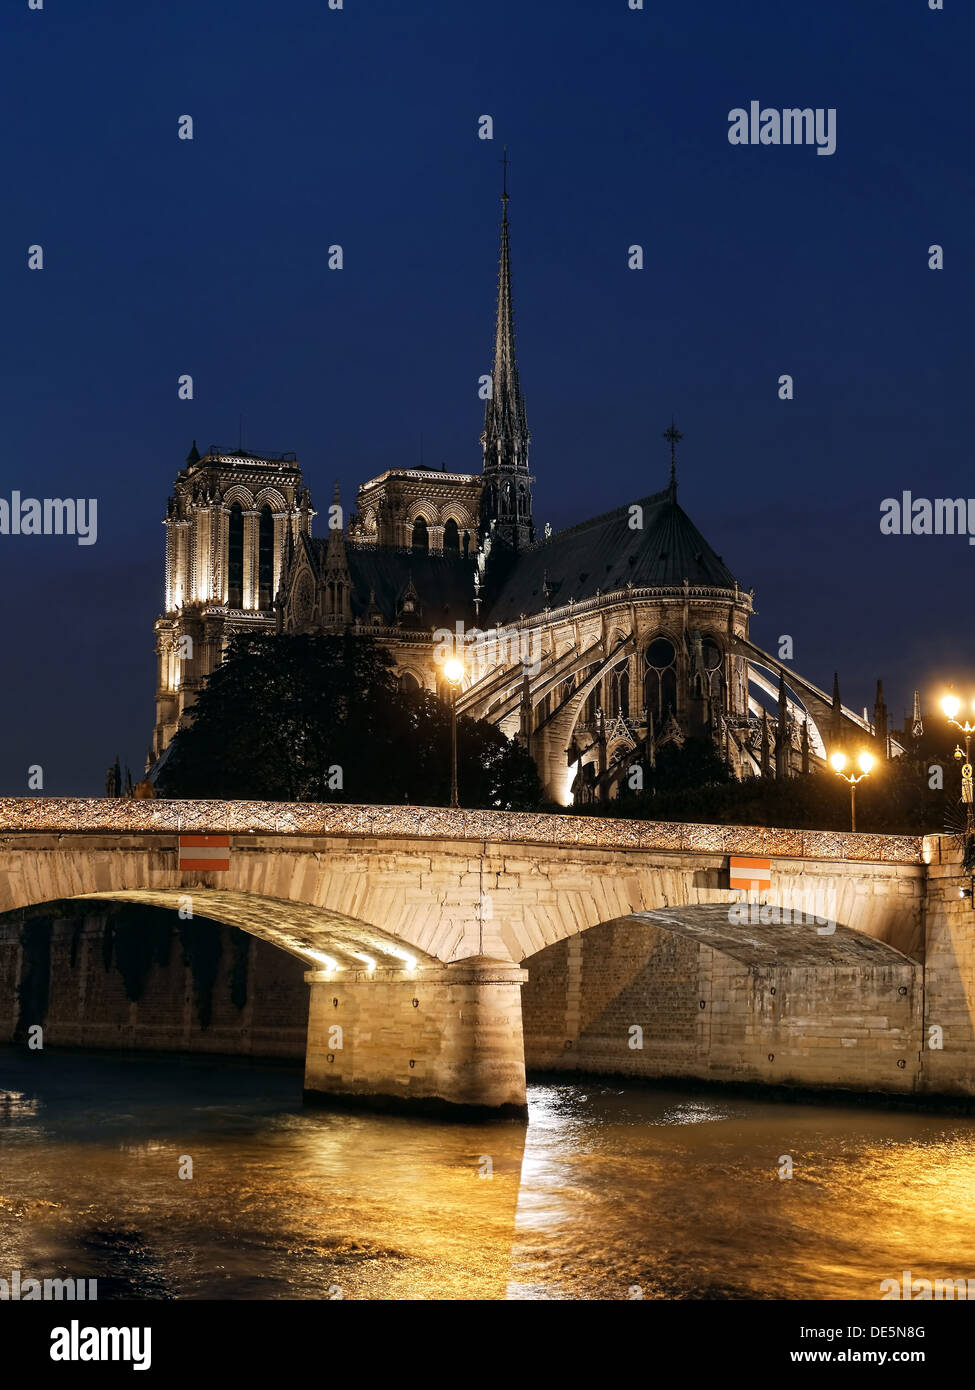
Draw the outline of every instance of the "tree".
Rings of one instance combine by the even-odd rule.
[[[192,710],[191,722],[175,736],[158,782],[167,796],[278,800],[443,805],[450,799],[450,712],[443,702],[427,691],[401,692],[389,654],[364,636],[251,634],[233,638],[223,664],[210,675]],[[513,809],[537,807],[541,793],[533,763],[523,749],[486,722],[461,718],[458,723],[458,764],[462,803],[466,805]]]
[[[707,740],[688,740],[681,750],[670,744],[659,752],[655,769],[646,770],[644,790],[604,804],[580,808],[584,813],[686,822],[761,825],[800,829],[850,830],[850,794],[848,784],[827,768],[779,781],[773,777],[747,777],[738,782]],[[862,833],[920,834],[943,830],[957,793],[930,786],[928,759],[902,755],[890,761],[878,760],[871,774],[858,785],[856,794],[857,828]]]

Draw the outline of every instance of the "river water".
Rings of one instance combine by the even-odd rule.
[[[529,1091],[530,1125],[462,1126],[303,1108],[300,1069],[214,1059],[0,1050],[0,1276],[97,1278],[99,1297],[172,1299],[599,1299],[880,1298],[880,1281],[909,1269],[915,1278],[975,1278],[975,1119],[882,1109],[765,1102],[724,1095],[594,1084],[534,1084]]]

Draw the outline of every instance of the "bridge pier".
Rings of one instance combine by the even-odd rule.
[[[529,973],[510,962],[476,955],[448,965],[397,970],[314,970],[304,975],[311,988],[304,1085],[305,1101],[339,1106],[433,1114],[458,1119],[527,1119],[521,990]]]

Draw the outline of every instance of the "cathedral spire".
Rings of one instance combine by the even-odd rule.
[[[482,516],[484,528],[515,549],[531,543],[534,538],[531,510],[531,479],[528,468],[530,436],[516,362],[510,260],[507,179],[508,159],[505,151],[495,344],[489,396],[486,402],[484,429],[481,435],[484,485]]]
[[[333,502],[329,518],[329,531],[324,560],[320,591],[320,612],[323,628],[341,630],[352,621],[351,599],[353,586],[348,564],[344,522],[341,506],[339,483],[336,479],[333,494]]]
[[[677,429],[673,416],[668,430],[663,433],[662,437],[670,443],[671,456],[669,489],[673,500],[677,498],[676,446],[683,438],[682,432]]]

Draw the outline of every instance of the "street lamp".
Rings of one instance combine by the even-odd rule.
[[[966,718],[963,724],[957,717],[962,703],[958,697],[948,693],[941,701],[942,708],[949,723],[961,731],[965,738],[965,754],[957,745],[954,753],[955,759],[960,761],[964,755],[964,762],[961,770],[962,778],[962,799],[966,809],[966,837],[971,837],[975,826],[973,815],[973,790],[971,752],[970,748],[972,735],[975,731],[975,725]]]
[[[458,658],[450,658],[444,663],[443,674],[450,688],[452,769],[451,774],[451,793],[450,808],[459,808],[457,769],[457,726],[456,707],[457,693],[464,677],[464,665]]]
[[[873,755],[862,751],[857,758],[857,764],[861,770],[858,776],[855,772],[846,772],[847,756],[841,752],[832,753],[829,761],[835,773],[850,783],[851,795],[851,832],[856,834],[855,811],[855,793],[856,785],[870,773],[874,763]]]

